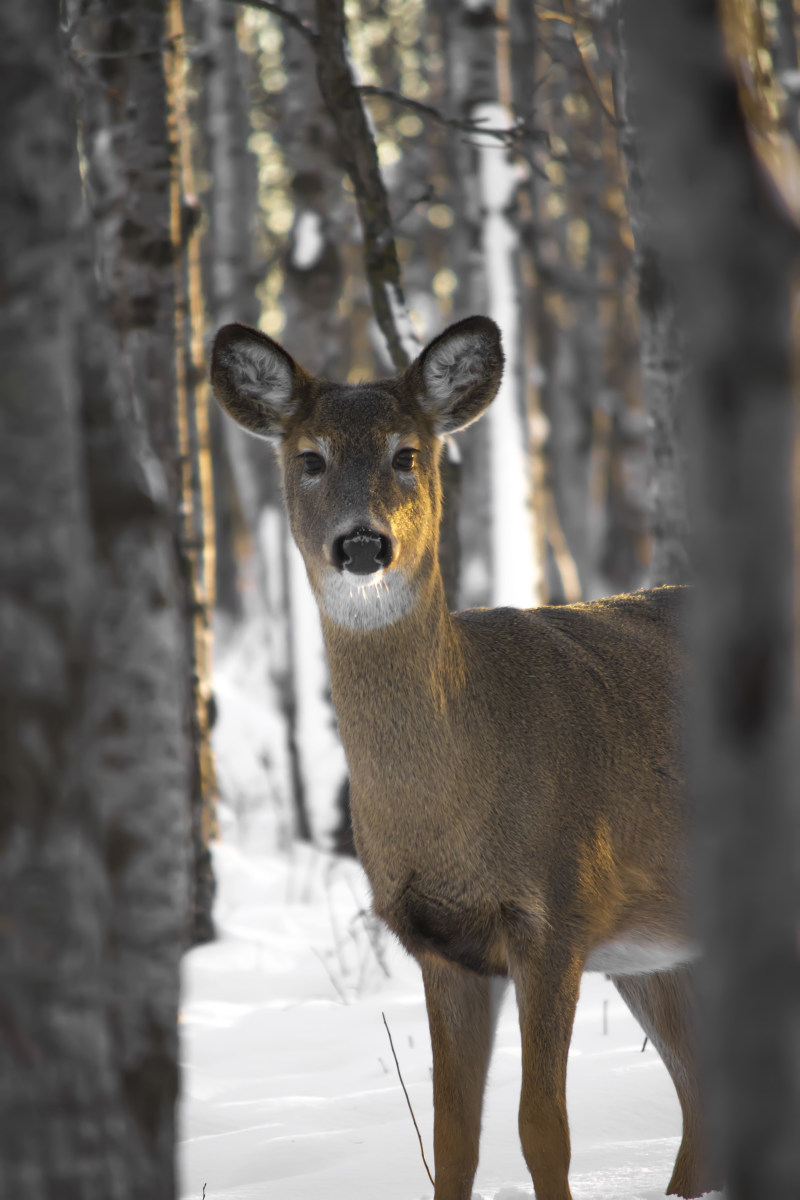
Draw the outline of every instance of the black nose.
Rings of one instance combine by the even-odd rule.
[[[392,548],[389,539],[381,533],[366,527],[358,527],[350,533],[339,537],[334,542],[332,548],[333,563],[340,569],[358,575],[368,575],[388,566],[392,558]]]

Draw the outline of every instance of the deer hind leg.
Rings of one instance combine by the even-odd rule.
[[[522,1044],[522,1085],[519,1118],[519,1131],[524,1156],[532,1177],[537,1200],[571,1200],[568,1176],[570,1157],[570,1141],[566,1105],[566,1081],[567,1059],[580,983],[581,965],[557,952],[519,963],[513,973],[517,992]]]
[[[639,976],[616,976],[613,981],[629,1008],[653,1043],[669,1072],[677,1092],[683,1116],[683,1137],[666,1194],[692,1199],[722,1185],[709,1168],[695,1041],[695,1008],[693,972],[689,966],[674,970]]]
[[[477,1165],[483,1095],[497,1016],[505,981],[479,975],[432,955],[426,955],[421,960],[433,1055],[435,1200],[469,1200]]]

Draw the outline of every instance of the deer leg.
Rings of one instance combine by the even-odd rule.
[[[513,971],[516,986],[522,1041],[522,1085],[519,1115],[519,1130],[524,1156],[532,1177],[537,1200],[571,1200],[568,1178],[570,1155],[570,1142],[566,1106],[566,1079],[567,1059],[581,976],[581,963],[565,959],[559,963],[557,954],[520,962],[519,969]]]
[[[475,974],[445,960],[426,955],[421,961],[433,1055],[435,1200],[469,1200],[477,1164],[483,1094],[503,981]]]
[[[637,976],[613,976],[613,981],[632,1013],[653,1043],[669,1072],[677,1092],[683,1116],[683,1136],[667,1192],[685,1198],[696,1197],[721,1186],[721,1180],[715,1177],[709,1166],[695,1042],[695,1008],[693,975],[691,967],[682,967],[673,971]]]

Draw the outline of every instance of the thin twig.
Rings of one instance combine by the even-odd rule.
[[[444,126],[475,134],[485,134],[496,138],[505,144],[511,145],[524,136],[540,139],[545,139],[546,134],[520,121],[508,127],[489,127],[478,121],[449,117],[435,107],[413,99],[391,89],[373,85],[359,85],[357,89],[362,95],[382,97],[418,113]]]
[[[426,1160],[422,1138],[402,1075],[395,1050],[391,1033],[384,1013],[382,1012],[382,1018],[386,1029],[401,1085],[403,1089],[407,1103],[418,1138],[423,1162],[431,1184],[435,1187],[434,1178],[429,1168]]]
[[[329,916],[337,959],[342,977],[346,979],[347,969],[344,953],[343,943],[338,926],[335,913],[332,896],[331,876],[336,866],[332,860],[327,863],[324,876]]]
[[[544,131],[534,128],[521,119],[515,120],[513,124],[507,127],[495,127],[487,126],[478,121],[448,117],[435,107],[412,99],[392,90],[374,85],[359,85],[356,89],[363,97],[378,96],[408,108],[446,127],[455,129],[474,135],[485,135],[494,138],[511,152],[526,161],[534,172],[544,179],[550,179],[529,153],[522,148],[522,144],[526,139],[547,140],[548,136]],[[540,86],[545,77],[534,86]]]
[[[302,36],[316,49],[320,41],[319,34],[297,16],[271,0],[232,0],[233,3],[240,3],[270,13],[278,17]]]
[[[388,238],[392,237],[416,207],[420,204],[429,202],[435,198],[435,190],[431,184],[421,194],[410,200],[405,208],[398,216],[393,219],[392,227],[377,237],[377,242],[379,246],[383,246]]]
[[[343,1004],[348,1005],[349,1001],[346,992],[334,975],[325,959],[319,951],[312,947],[312,952],[319,961],[328,976],[331,983],[342,1000]]]
[[[391,972],[385,960],[385,953],[381,941],[381,928],[379,920],[367,910],[362,908],[351,920],[351,930],[353,930],[356,922],[360,920],[376,961],[387,978],[391,978]]]

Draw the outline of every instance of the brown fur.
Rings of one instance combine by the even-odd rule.
[[[569,1135],[565,1102],[566,1062],[581,973],[586,966],[607,971],[663,1056],[678,1089],[685,1131],[669,1190],[688,1197],[710,1188],[692,1043],[686,860],[687,805],[680,750],[680,697],[685,671],[678,639],[683,590],[668,587],[560,609],[447,611],[438,563],[440,436],[479,417],[494,395],[503,369],[499,334],[486,318],[471,318],[444,332],[399,379],[352,386],[314,381],[265,336],[242,326],[224,327],[215,346],[213,376],[216,395],[242,425],[278,441],[290,521],[320,607],[335,704],[351,775],[353,819],[357,848],[373,889],[375,909],[421,963],[434,1057],[436,1200],[468,1200],[477,1163],[482,1097],[494,1029],[493,977],[512,977],[519,1001],[523,1062],[519,1134],[538,1200],[568,1200]],[[335,538],[364,526],[391,539],[394,558],[368,587],[333,564]],[[410,444],[418,448],[414,473],[397,470],[393,448]],[[317,447],[326,467],[319,477],[309,477],[307,447]]]

